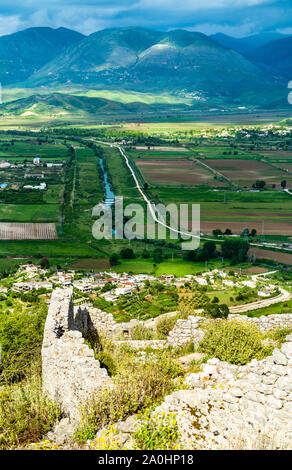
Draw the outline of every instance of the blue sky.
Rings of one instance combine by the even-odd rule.
[[[142,26],[162,30],[181,28],[212,34],[220,31],[237,37],[241,37],[264,31],[277,31],[292,35],[292,0],[81,0],[0,0],[0,35],[11,33],[32,26],[68,27],[87,34],[109,27],[134,26]]]

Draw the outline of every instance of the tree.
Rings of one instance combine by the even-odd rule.
[[[212,304],[207,305],[204,309],[205,313],[211,317],[212,318],[222,318],[226,319],[227,318],[229,313],[229,309],[227,305],[225,304],[212,303]]]
[[[243,238],[247,238],[249,235],[249,229],[246,227],[245,227],[241,235]]]
[[[40,262],[40,266],[43,268],[48,268],[50,265],[49,259],[47,257],[43,257]]]
[[[119,263],[119,259],[117,254],[114,253],[110,256],[109,261],[110,265],[113,266],[118,265]]]
[[[229,239],[224,241],[221,252],[223,257],[232,260],[233,265],[234,264],[245,261],[246,259],[249,248],[249,243],[245,240],[241,240]]]
[[[208,257],[208,259],[206,260],[211,259],[217,257],[216,243],[213,241],[207,241],[204,245],[203,250],[206,254]]]
[[[265,185],[266,187],[266,182],[262,180],[257,180],[256,183],[256,188],[259,189],[264,189]]]
[[[226,229],[224,233],[224,235],[232,235],[232,233],[231,229],[227,228]]]
[[[215,237],[219,237],[217,236],[222,235],[222,231],[219,229],[215,229],[213,230],[213,234]]]
[[[281,181],[281,186],[284,190],[285,189],[287,184],[286,180],[282,180],[284,181]]]
[[[153,253],[153,259],[154,263],[156,263],[157,264],[162,262],[163,260],[162,249],[160,248],[156,248]]]
[[[125,248],[120,251],[120,255],[122,259],[133,259],[135,258],[135,254],[133,250],[130,248]]]
[[[250,235],[252,236],[250,237],[255,237],[257,232],[257,230],[256,229],[252,229]]]

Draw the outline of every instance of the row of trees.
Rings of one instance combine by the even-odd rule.
[[[207,261],[216,258],[220,256],[227,259],[230,259],[234,264],[244,262],[247,258],[247,254],[249,250],[249,245],[248,241],[240,239],[229,239],[224,241],[221,247],[221,252],[217,252],[216,243],[212,241],[208,241],[201,247],[196,250],[192,251],[186,253],[185,258],[190,261]]]

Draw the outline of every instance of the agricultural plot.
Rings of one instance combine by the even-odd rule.
[[[281,191],[264,191],[260,192],[244,191],[239,192],[230,190],[205,190],[186,188],[173,189],[167,188],[152,188],[152,195],[167,204],[171,203],[182,204],[189,204],[189,217],[191,213],[190,204],[200,204],[201,214],[201,231],[210,235],[214,229],[221,229],[223,233],[228,227],[234,234],[241,234],[244,228],[247,227],[251,230],[255,228],[260,236],[263,228],[266,235],[273,235],[292,236],[292,201],[291,196]]]
[[[23,159],[27,157],[32,157],[49,158],[62,159],[66,158],[67,154],[67,150],[66,146],[58,142],[54,143],[50,143],[33,140],[18,140],[13,137],[12,136],[11,141],[3,140],[0,141],[0,156],[11,157],[20,157]]]
[[[210,221],[205,220],[201,220],[200,227],[202,232],[211,235],[214,229],[220,229],[223,234],[227,227],[233,232],[231,233],[240,235],[246,227],[250,229],[248,230],[256,229],[258,235],[261,235],[264,230],[264,234],[275,235],[292,236],[292,218],[290,217],[289,222],[279,222],[268,221],[264,220],[264,227],[262,221],[257,218],[256,220],[252,218],[247,218],[243,221],[234,220],[230,221],[226,215],[222,214],[221,221],[214,220]]]
[[[274,185],[279,188],[282,180],[292,181],[292,177],[290,177],[280,170],[260,161],[255,160],[231,159],[208,159],[207,163],[209,167],[213,168],[214,170],[218,171],[229,179],[235,184],[244,187],[251,187],[258,180],[262,180],[266,182],[266,187],[271,187]]]
[[[132,150],[127,152],[129,157],[134,160],[144,159],[147,160],[165,159],[169,160],[172,159],[181,161],[181,160],[186,158],[189,154],[185,152],[174,151],[158,151],[160,150],[152,151],[134,151]]]
[[[221,186],[227,183],[225,183],[214,179],[214,175],[210,172],[193,161],[187,160],[160,160],[150,161],[141,159],[136,161],[137,166],[146,181],[150,183],[161,185],[189,185],[193,186],[198,185]]]
[[[281,167],[284,171],[287,171],[292,172],[292,158],[290,161],[288,160],[283,161],[281,160],[274,162],[277,166]]]
[[[5,222],[57,222],[59,215],[59,206],[56,204],[0,204],[0,221]]]
[[[24,140],[18,139],[11,136],[10,140],[1,138],[0,143],[0,222],[35,223],[58,222],[60,213],[59,204],[63,202],[63,198],[65,187],[65,180],[66,162],[68,158],[68,148],[59,142],[50,143],[28,139]]]
[[[278,262],[290,265],[292,266],[292,255],[288,253],[272,251],[270,250],[266,250],[258,248],[252,248],[251,250],[250,248],[250,253],[254,254],[257,259],[265,259],[278,261]]]
[[[55,224],[51,223],[44,224],[32,223],[0,223],[0,239],[3,240],[55,240],[58,238],[56,230]]]
[[[180,147],[162,146],[153,146],[149,147],[143,146],[136,146],[135,149],[137,151],[144,151],[151,152],[151,153],[159,151],[160,152],[168,152],[166,153],[173,152],[188,152],[188,149],[184,147]]]
[[[285,159],[291,159],[292,162],[292,153],[291,151],[279,150],[270,150],[272,151],[267,151],[261,152],[261,156],[262,155],[272,160]]]

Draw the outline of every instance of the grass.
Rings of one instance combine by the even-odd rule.
[[[2,222],[6,221],[13,222],[57,222],[59,217],[59,208],[57,204],[44,204],[40,205],[36,204],[24,204],[26,205],[18,204],[8,204],[4,205],[0,204],[0,221]]]
[[[289,300],[285,302],[282,302],[272,305],[271,306],[259,309],[248,312],[247,315],[251,317],[257,317],[269,315],[279,314],[283,314],[287,313],[291,314],[292,312],[292,299]]]
[[[126,272],[131,272],[136,274],[141,273],[149,274],[152,273],[158,277],[164,274],[172,274],[178,277],[182,277],[188,274],[195,274],[206,270],[220,268],[222,264],[221,260],[214,260],[206,265],[205,263],[196,262],[196,263],[177,258],[173,260],[166,260],[154,266],[153,260],[140,258],[136,258],[135,260],[121,260],[120,264],[111,268],[114,271],[119,273]]]

